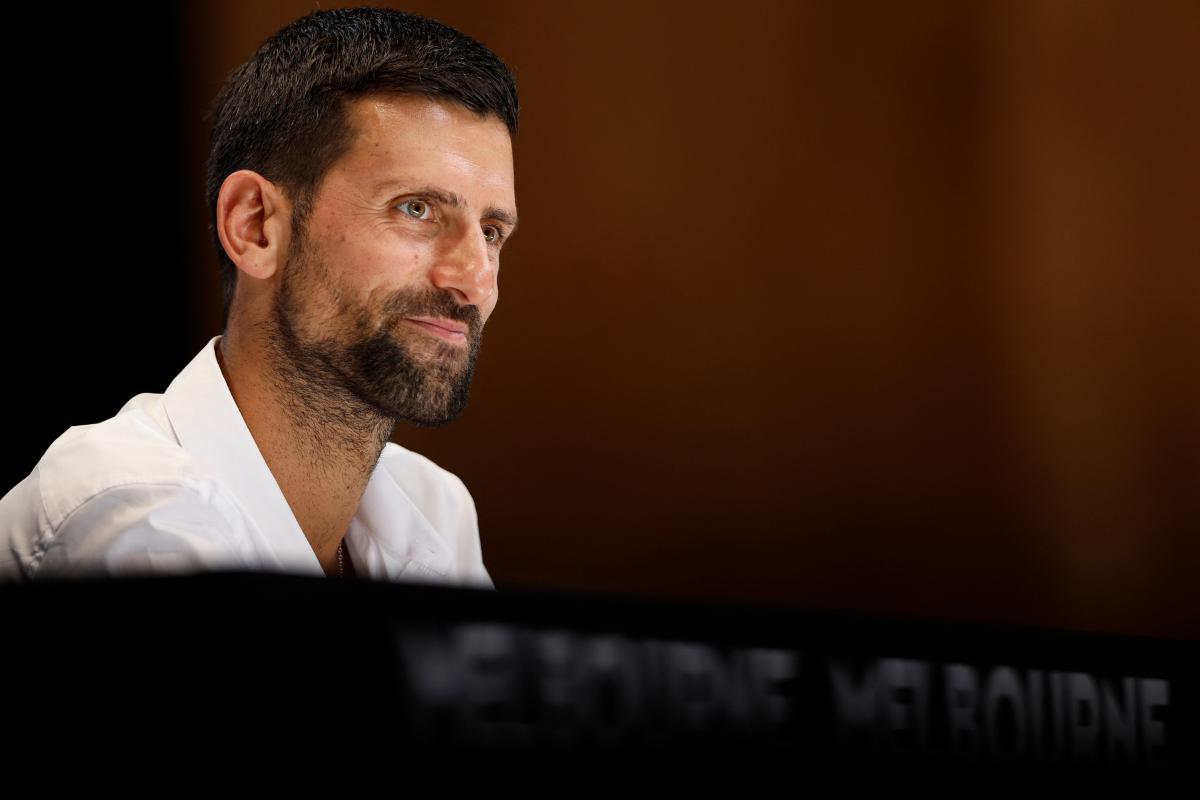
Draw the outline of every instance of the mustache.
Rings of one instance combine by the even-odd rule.
[[[477,306],[469,304],[465,305],[458,303],[452,294],[446,291],[428,287],[428,288],[398,291],[388,298],[384,305],[384,311],[391,317],[401,318],[410,316],[441,317],[466,324],[472,337],[477,337],[482,326],[482,316]]]

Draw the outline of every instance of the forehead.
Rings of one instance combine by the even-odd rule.
[[[348,107],[348,116],[353,129],[352,143],[335,167],[356,182],[365,181],[372,187],[392,181],[436,182],[471,199],[482,193],[487,202],[503,201],[512,206],[514,178],[511,138],[504,122],[494,115],[481,116],[457,103],[418,96],[374,95],[352,101]]]

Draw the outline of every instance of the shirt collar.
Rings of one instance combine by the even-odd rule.
[[[453,569],[453,555],[442,538],[392,472],[390,453],[403,451],[398,445],[388,442],[369,481],[356,514],[347,533],[346,540],[356,567],[366,574],[391,580],[448,580]]]
[[[221,337],[216,335],[171,383],[164,394],[164,403],[167,413],[184,450],[207,466],[234,494],[269,544],[276,568],[291,573],[324,575],[324,571],[252,436],[230,391],[217,361],[215,348]]]

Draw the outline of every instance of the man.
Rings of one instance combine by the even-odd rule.
[[[281,29],[231,76],[215,102],[207,187],[213,233],[223,277],[226,325],[160,395],[140,394],[104,423],[71,428],[51,445],[32,473],[0,500],[0,576],[9,579],[248,569],[393,580],[424,579],[492,586],[482,560],[474,502],[460,479],[390,440],[396,424],[445,425],[463,411],[485,323],[496,306],[500,249],[517,226],[511,141],[517,127],[518,99],[512,76],[496,56],[471,38],[431,20],[384,9],[353,9],[314,13]]]

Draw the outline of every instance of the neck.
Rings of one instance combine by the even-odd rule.
[[[394,422],[376,413],[346,389],[326,365],[297,364],[279,347],[234,334],[221,337],[216,355],[229,388],[258,447],[326,574],[337,573],[337,550],[356,511],[379,456],[394,430]],[[279,341],[277,336],[266,336],[265,342]]]

